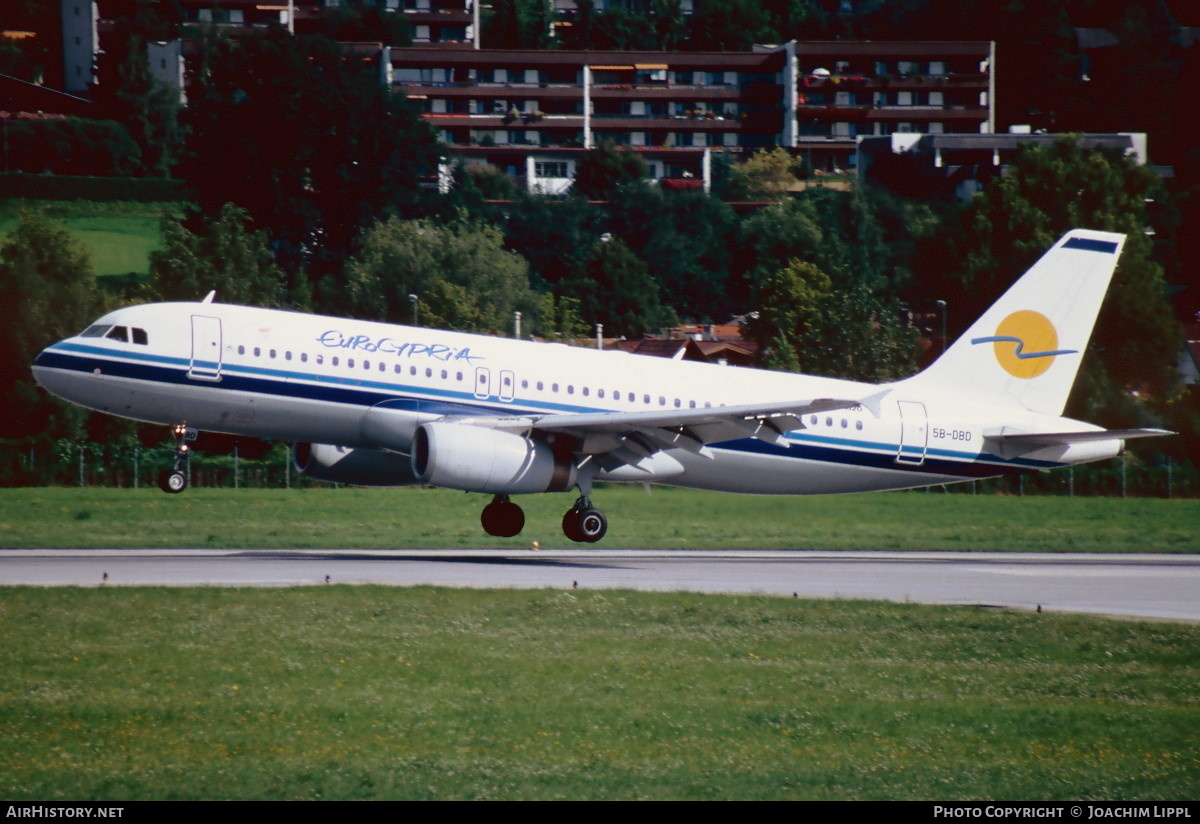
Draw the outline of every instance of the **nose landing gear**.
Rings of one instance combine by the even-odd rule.
[[[172,494],[182,493],[188,487],[188,479],[185,470],[186,462],[191,448],[189,444],[196,439],[199,431],[182,424],[172,427],[171,431],[175,444],[174,452],[175,456],[172,469],[161,472],[158,478],[158,486],[165,492]]]

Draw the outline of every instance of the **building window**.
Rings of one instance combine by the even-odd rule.
[[[940,107],[944,105],[944,94],[940,91],[932,91],[928,93],[928,104],[931,106],[935,106]]]
[[[569,178],[569,174],[567,162],[550,161],[537,161],[535,164],[535,176],[539,178]]]

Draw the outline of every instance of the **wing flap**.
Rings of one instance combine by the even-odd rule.
[[[706,457],[711,457],[706,444],[752,437],[771,443],[780,443],[787,432],[805,428],[800,416],[859,406],[867,402],[859,399],[822,398],[788,402],[632,412],[497,416],[468,416],[445,419],[459,424],[491,428],[529,436],[537,432],[549,436],[565,436],[573,441],[572,450],[580,455],[607,456],[608,461],[634,465],[659,451],[681,449]]]

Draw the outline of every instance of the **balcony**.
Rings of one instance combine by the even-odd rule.
[[[955,88],[986,88],[989,81],[988,75],[979,73],[961,74],[956,73],[940,75],[833,75],[826,77],[807,75],[800,78],[799,86],[804,89],[846,90],[855,88],[872,89],[902,89]]]

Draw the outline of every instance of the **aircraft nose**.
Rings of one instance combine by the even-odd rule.
[[[35,379],[39,384],[44,386],[42,375],[43,369],[53,365],[54,355],[52,351],[52,347],[47,347],[40,352],[35,358],[32,364],[32,372]]]

